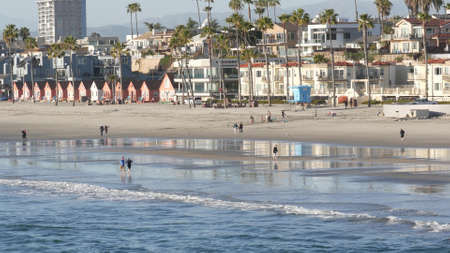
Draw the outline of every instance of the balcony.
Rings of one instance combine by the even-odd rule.
[[[275,45],[273,44],[280,45],[285,43],[285,42],[284,38],[266,38],[265,41],[261,39],[257,40],[257,45],[261,45],[260,46],[265,44],[266,45]]]
[[[381,38],[381,39],[385,41],[398,40],[417,40],[422,38],[422,35],[416,34],[383,34]]]

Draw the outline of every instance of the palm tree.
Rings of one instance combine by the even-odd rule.
[[[427,39],[426,32],[426,26],[427,22],[431,19],[431,16],[427,13],[419,13],[417,17],[422,23],[422,28],[423,32],[422,37],[423,49],[425,65],[425,96],[428,101],[428,99],[428,74],[429,70],[428,61]]]
[[[56,43],[51,45],[48,51],[48,56],[49,58],[54,60],[55,76],[55,81],[56,95],[55,104],[57,107],[59,100],[59,93],[58,80],[58,76],[57,59],[64,57],[65,54],[63,45],[59,43]]]
[[[361,14],[358,21],[359,26],[359,30],[362,31],[363,35],[364,56],[365,60],[365,65],[367,81],[368,97],[368,107],[371,107],[371,92],[370,77],[369,72],[368,51],[368,29],[372,29],[374,26],[371,16],[367,14]]]
[[[439,12],[440,9],[444,4],[443,0],[418,0],[418,2],[420,9],[422,13],[429,13],[429,12],[432,6],[434,8],[436,12]]]
[[[284,44],[285,50],[286,70],[286,85],[285,90],[286,98],[286,102],[288,102],[289,98],[289,67],[288,48],[288,40],[287,25],[289,22],[291,18],[291,16],[287,14],[284,14],[279,17],[279,20],[283,23],[284,37]]]
[[[246,5],[247,3],[248,11],[248,18],[250,23],[252,23],[251,9],[251,5],[252,5],[254,1],[252,0],[242,0]]]
[[[379,23],[381,24],[380,29],[380,34],[383,34],[384,32],[384,18],[387,16],[389,16],[392,8],[392,2],[389,0],[375,0],[375,4],[377,8],[378,14]]]
[[[419,11],[419,1],[422,1],[420,0],[404,0],[406,5],[408,9],[409,15],[412,17],[416,17]]]
[[[205,11],[207,12],[207,21],[208,25],[206,30],[205,28],[203,33],[207,35],[208,42],[208,46],[209,64],[210,64],[209,69],[209,80],[208,91],[211,91],[212,86],[213,82],[212,63],[212,49],[213,45],[212,40],[212,36],[215,32],[213,30],[211,26],[211,14],[212,8],[211,4],[214,3],[214,0],[205,0],[207,3],[207,7],[205,7]]]
[[[268,87],[267,96],[268,105],[271,106],[271,83],[269,69],[269,63],[268,50],[266,46],[266,37],[265,33],[268,29],[272,29],[274,25],[272,21],[269,17],[262,17],[256,21],[256,27],[262,32],[263,44],[263,49],[265,57],[266,73],[266,79]]]
[[[128,55],[128,49],[127,49],[125,44],[123,43],[117,42],[113,47],[111,51],[111,55],[118,61],[119,65],[119,76],[120,82],[123,86],[123,82],[122,63],[122,56],[127,55]],[[112,88],[113,88],[113,97],[114,103],[117,103],[117,98],[115,92],[115,82]]]
[[[73,36],[69,36],[65,38],[63,44],[65,50],[69,50],[70,52],[70,77],[73,84],[75,80],[74,81],[73,64],[73,55],[74,51],[78,49],[80,47],[77,45],[77,41]],[[74,96],[73,102],[73,106],[75,106],[75,98]]]
[[[329,63],[329,59],[327,58],[322,54],[315,54],[313,58],[313,62],[316,64],[320,64],[327,63],[327,64]]]
[[[270,8],[271,6],[273,9],[274,20],[276,21],[277,16],[276,15],[276,7],[279,6],[280,6],[280,1],[278,0],[268,0],[268,4]]]
[[[145,22],[144,23],[147,28],[149,32],[152,32],[154,28],[154,24],[153,23]]]
[[[219,76],[221,92],[221,96],[223,96],[223,105],[225,109],[226,107],[226,97],[225,90],[226,88],[224,82],[224,75],[222,65],[223,67],[223,61],[224,57],[228,54],[230,49],[229,44],[229,38],[224,34],[220,34],[215,36],[216,44],[216,48],[218,52],[217,54],[219,58]]]
[[[248,48],[246,49],[244,49],[242,53],[242,58],[247,62],[248,68],[248,81],[249,85],[248,89],[249,95],[249,100],[252,101],[253,101],[253,77],[252,68],[253,60],[256,56],[256,51],[255,53],[254,49]]]
[[[133,20],[134,8],[134,4],[132,3],[130,4],[128,4],[127,9],[127,13],[131,14],[130,15],[130,22],[131,32],[131,36],[132,40],[134,38],[133,25]]]
[[[297,57],[298,67],[300,86],[302,85],[302,74],[301,70],[302,66],[302,54],[301,50],[302,38],[302,31],[304,26],[308,25],[310,21],[310,17],[308,13],[306,13],[303,9],[299,8],[292,13],[291,18],[291,22],[298,25],[297,33],[298,39]]]
[[[261,7],[256,7],[255,12],[258,16],[259,19],[261,19],[265,11],[265,8]]]
[[[31,36],[29,28],[25,27],[21,27],[23,28],[20,28],[19,33],[19,35],[22,41],[25,42],[26,39]]]
[[[356,23],[358,20],[359,14],[358,13],[358,9],[357,0],[354,0],[355,12],[355,17]]]
[[[198,17],[198,24],[200,25],[202,22],[201,16],[200,5],[199,0],[196,0],[196,6]]]
[[[13,45],[14,41],[16,41],[19,35],[19,32],[15,25],[11,24],[10,24],[8,25],[7,25],[3,32],[3,39],[5,42],[8,48],[8,52],[10,63],[9,69],[10,75],[10,86],[8,92],[9,92],[8,97],[12,96],[11,95],[10,89],[11,90],[13,86],[13,58],[11,50]],[[12,100],[13,104],[14,102],[14,97]]]
[[[333,9],[327,9],[321,13],[320,16],[320,20],[322,24],[326,24],[328,29],[328,39],[330,43],[331,65],[331,73],[332,81],[333,95],[332,93],[333,99],[333,107],[336,107],[336,87],[334,71],[335,65],[334,53],[333,42],[332,30],[331,25],[336,24],[338,14],[335,13]]]
[[[234,12],[232,16],[227,19],[227,22],[231,24],[235,27],[236,41],[236,46],[238,50],[237,55],[237,67],[238,77],[239,77],[240,73],[240,34],[241,26],[244,21],[242,16],[240,14],[239,16],[239,11],[243,8],[242,1],[240,0],[230,0],[229,5],[229,6],[233,11]],[[240,78],[238,78],[238,98],[239,102],[241,102],[241,92],[240,85],[241,87],[241,82]],[[247,2],[250,7],[250,2],[249,4],[247,0]]]
[[[136,34],[138,36],[139,36],[138,21],[138,13],[143,11],[142,10],[140,3],[135,2],[133,5],[134,12],[135,16]]]
[[[25,39],[25,49],[28,50],[30,59],[31,59],[30,65],[31,79],[31,87],[33,87],[34,83],[34,71],[35,59],[31,51],[32,50],[38,47],[38,45],[36,39],[32,37],[29,37]],[[33,91],[32,94],[33,102],[35,102],[35,98],[34,93]]]

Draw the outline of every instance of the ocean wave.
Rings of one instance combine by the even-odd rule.
[[[68,194],[73,195],[77,195],[82,199],[100,199],[112,201],[138,201],[151,200],[170,201],[186,203],[196,205],[201,205],[213,208],[235,209],[245,211],[268,211],[291,215],[304,215],[317,217],[325,219],[346,219],[350,221],[369,221],[382,222],[388,224],[406,224],[411,226],[415,229],[424,230],[434,232],[450,231],[450,224],[441,224],[435,221],[412,221],[394,216],[378,217],[365,213],[348,213],[332,210],[309,209],[300,206],[268,203],[259,203],[239,201],[230,201],[198,196],[144,191],[135,191],[119,189],[111,189],[101,186],[81,183],[65,182],[23,180],[19,179],[0,179],[0,184],[8,186],[30,188],[24,190],[23,193],[28,195],[32,193],[31,189],[45,192],[50,194],[63,195]]]

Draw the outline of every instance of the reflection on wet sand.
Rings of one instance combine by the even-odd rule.
[[[8,157],[12,166],[18,166],[18,159],[28,157],[34,162],[56,161],[57,168],[61,169],[68,163],[73,163],[75,169],[78,164],[87,162],[98,161],[116,163],[121,155],[126,154],[134,157],[137,166],[153,165],[159,162],[174,165],[176,169],[182,170],[209,171],[224,170],[237,167],[241,167],[241,176],[251,181],[253,176],[264,175],[265,181],[270,182],[273,173],[299,173],[306,177],[348,175],[371,176],[378,179],[381,177],[398,180],[428,180],[440,182],[450,182],[449,166],[450,162],[450,150],[439,148],[391,148],[346,146],[275,141],[223,139],[146,139],[134,138],[122,139],[102,138],[98,139],[66,140],[27,141],[21,142],[8,142],[0,148],[0,155]],[[272,160],[272,151],[275,144],[279,148],[279,157],[277,161]],[[119,154],[117,160],[105,160],[103,153]],[[159,157],[149,162],[147,156]]]

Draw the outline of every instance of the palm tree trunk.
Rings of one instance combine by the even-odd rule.
[[[73,52],[71,49],[70,62],[70,74],[71,80],[74,86],[74,81],[73,66]],[[73,98],[73,106],[75,106],[75,95]]]
[[[288,102],[289,98],[289,83],[290,85],[289,78],[289,65],[288,48],[288,41],[286,24],[285,22],[283,26],[284,32],[284,39],[285,51],[286,69],[286,85],[285,89],[286,99],[286,103]]]
[[[190,70],[189,72],[188,63],[188,58],[186,53],[185,58],[185,66],[187,71],[189,84],[190,85],[190,89],[192,102],[194,108],[196,107],[195,100],[194,89],[192,81],[192,76]]]
[[[268,87],[267,93],[267,97],[268,105],[270,106],[272,105],[271,100],[271,84],[269,70],[269,63],[268,50],[266,46],[266,38],[263,33],[264,40],[263,38],[263,46],[266,64],[266,80]]]
[[[378,12],[378,18],[380,25],[380,36],[383,35],[384,28],[383,27],[382,16],[381,12]]]
[[[248,6],[248,12],[249,22],[252,23],[251,9],[251,5],[249,3]]]
[[[237,60],[238,68],[237,66],[238,74],[238,100],[240,104],[241,102],[241,85],[240,72],[241,66],[240,68],[241,63],[240,58],[240,32],[238,28],[236,28],[236,32],[237,48],[238,49],[237,54]]]
[[[249,77],[248,75],[249,83],[249,100],[252,101],[253,101],[253,85],[252,68],[252,58],[251,58],[248,63],[249,71]]]
[[[130,12],[130,19],[131,33],[131,38],[132,40],[134,36],[132,35],[134,35],[133,32],[133,14],[134,13]]]
[[[333,102],[333,107],[336,107],[336,87],[334,71],[335,66],[334,51],[333,45],[332,40],[333,42],[332,35],[332,29],[330,24],[328,24],[329,30],[330,49],[331,59],[331,67],[332,67],[331,72],[332,82],[333,96],[332,100]],[[355,2],[356,4],[356,1]]]
[[[221,93],[220,93],[223,99],[223,105],[225,109],[226,107],[226,99],[224,93],[225,87],[223,75],[223,70],[222,66],[223,62],[223,56],[221,53],[219,63],[220,79]]]
[[[358,22],[359,16],[358,11],[357,0],[354,0],[355,12],[355,21]]]
[[[428,92],[429,89],[428,86],[428,67],[429,69],[428,62],[428,55],[427,46],[426,35],[425,22],[427,21],[424,21],[422,25],[423,31],[422,39],[423,41],[423,46],[425,62],[425,97],[428,102],[429,95]]]
[[[139,36],[138,23],[138,12],[135,12],[135,20],[136,32],[137,38]]]
[[[55,85],[56,93],[55,106],[58,106],[59,98],[58,90],[59,92],[58,85],[58,75],[57,66],[55,69]]]
[[[212,88],[213,82],[212,63],[212,52],[213,54],[212,47],[212,39],[210,33],[208,36],[208,46],[209,64],[209,72],[210,70],[209,77],[209,83],[207,86],[208,92],[210,92]],[[207,16],[208,27],[211,28],[211,15],[210,11],[208,11]],[[210,7],[210,2],[208,2],[208,7]]]
[[[31,85],[33,92],[32,90],[32,95],[33,103],[35,103],[36,99],[35,100],[34,87],[33,89],[34,85],[34,58],[31,52],[31,63],[30,67],[31,73]]]
[[[363,27],[363,37],[364,51],[365,65],[367,81],[368,100],[368,107],[371,107],[371,91],[370,80],[369,69],[367,44],[368,44],[367,37],[367,28],[365,27]]]
[[[185,98],[185,90],[186,82],[184,74],[183,65],[180,57],[179,64],[179,75],[181,76],[182,80],[182,99],[181,104],[184,104]]]
[[[123,90],[123,78],[122,67],[122,63],[121,54],[119,54],[119,75],[120,83]],[[123,97],[123,96],[122,92],[120,92],[121,99],[120,97],[121,101]]]
[[[15,103],[14,98],[14,92],[11,92],[13,89],[13,59],[11,51],[12,41],[11,39],[9,45],[8,49],[10,62],[10,70],[9,68],[10,76],[10,85],[8,93],[8,98],[10,98],[12,93],[12,101],[13,105]]]
[[[302,86],[303,82],[302,78],[302,74],[301,70],[302,66],[302,58],[301,53],[302,33],[301,26],[298,26],[298,42],[297,55],[297,59],[299,75],[299,85]]]
[[[196,0],[197,10],[198,18],[199,22],[198,24],[200,27],[202,23],[201,16],[199,1],[200,0]]]

